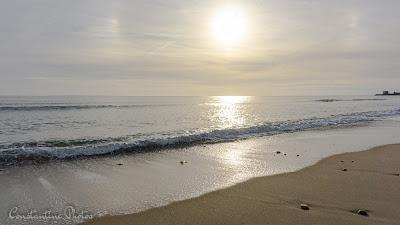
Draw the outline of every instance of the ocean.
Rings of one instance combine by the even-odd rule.
[[[258,97],[235,96],[229,97],[96,97],[67,96],[63,97],[0,97],[0,106],[0,224],[43,225],[57,224],[66,225],[76,224],[89,216],[115,215],[137,212],[185,199],[191,198],[245,181],[251,178],[295,171],[314,164],[323,158],[340,153],[364,150],[375,146],[400,142],[400,98],[387,96]],[[47,213],[53,217],[41,217]],[[21,214],[28,217],[14,217]],[[29,215],[37,216],[33,220]]]
[[[285,133],[301,132],[313,129],[329,129],[346,126],[355,126],[373,121],[383,120],[400,115],[400,98],[387,96],[286,97],[217,96],[213,97],[98,97],[65,96],[61,97],[0,97],[0,165],[12,165],[60,159],[70,159],[124,153],[132,153],[154,151],[185,146],[233,141],[255,137],[275,135]]]

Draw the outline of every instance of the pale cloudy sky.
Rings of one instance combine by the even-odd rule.
[[[235,1],[195,0],[57,0],[14,0],[0,2],[0,95],[310,95],[371,94],[386,89],[400,89],[400,1],[396,0],[257,0]],[[211,36],[213,17],[228,6],[234,6],[241,11],[247,22],[246,33],[240,42],[228,47],[222,45]]]

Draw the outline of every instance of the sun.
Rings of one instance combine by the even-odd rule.
[[[245,16],[242,11],[238,8],[234,7],[226,7],[216,13],[212,20],[212,34],[215,39],[221,44],[229,46],[236,44],[243,40],[246,35],[247,31],[247,21]]]

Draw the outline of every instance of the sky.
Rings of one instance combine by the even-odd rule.
[[[58,0],[14,0],[0,2],[0,95],[95,95],[150,96],[256,95],[269,96],[304,95],[368,95],[387,90],[400,90],[400,0],[281,0],[277,1],[265,0],[230,1],[206,0]],[[218,16],[232,8],[239,12],[245,28],[239,40],[234,43],[221,43],[213,30]],[[229,22],[231,26],[239,29],[239,25]]]

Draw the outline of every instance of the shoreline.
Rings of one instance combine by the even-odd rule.
[[[101,217],[82,223],[82,225],[129,224],[244,224],[271,224],[275,225],[284,224],[390,224],[397,225],[400,220],[400,195],[398,191],[400,187],[400,144],[391,144],[377,147],[367,150],[336,155],[325,158],[313,165],[294,172],[255,178],[249,180],[224,189],[215,191],[190,199],[174,202],[168,205],[151,209],[133,214]],[[368,213],[368,216],[359,215],[355,212],[361,209]],[[309,206],[310,210],[300,210],[301,203]]]

